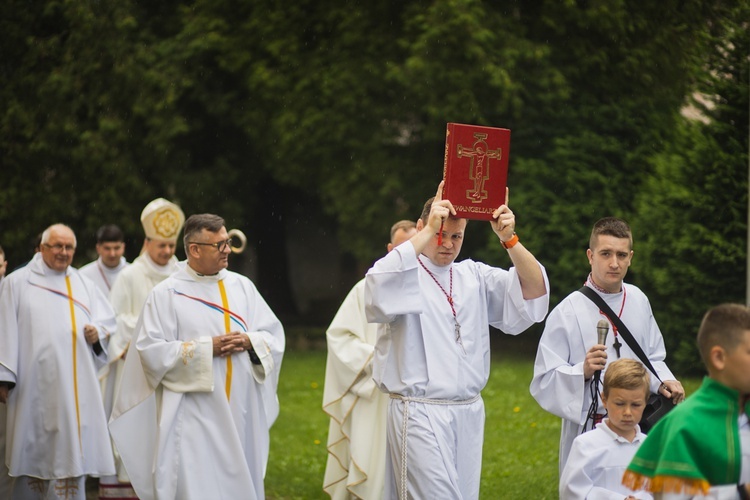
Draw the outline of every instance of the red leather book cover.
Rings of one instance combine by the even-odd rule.
[[[510,129],[453,123],[447,123],[444,164],[444,177],[443,199],[449,199],[456,210],[458,217],[470,219],[491,220],[493,211],[505,203],[510,137]]]

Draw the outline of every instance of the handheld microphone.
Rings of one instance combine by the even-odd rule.
[[[607,336],[609,329],[609,322],[603,319],[598,321],[597,326],[598,344],[605,344]]]
[[[597,330],[598,344],[605,344],[609,328],[609,321],[602,319],[598,321],[596,328]],[[595,383],[597,386],[601,376],[601,370],[597,370],[594,374]]]

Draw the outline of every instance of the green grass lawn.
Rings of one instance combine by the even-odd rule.
[[[542,410],[529,394],[528,388],[533,372],[533,359],[494,352],[490,380],[482,393],[486,409],[486,420],[480,497],[488,499],[553,499],[557,498],[557,460],[560,425],[559,419]],[[326,355],[325,351],[289,351],[285,354],[278,393],[281,407],[280,416],[271,430],[271,449],[265,484],[267,498],[272,499],[308,499],[329,498],[321,489],[325,466],[328,419],[321,409]],[[689,394],[697,388],[699,380],[682,380]]]

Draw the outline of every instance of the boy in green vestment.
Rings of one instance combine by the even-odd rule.
[[[737,304],[723,304],[710,309],[704,316],[697,337],[697,344],[708,374],[697,391],[657,423],[635,455],[623,477],[623,484],[634,490],[644,488],[654,493],[656,498],[686,498],[691,495],[715,493],[722,498],[750,498],[750,484],[740,484],[742,468],[742,450],[739,425],[747,426],[748,400],[750,393],[750,308]],[[726,496],[727,489],[732,496]]]

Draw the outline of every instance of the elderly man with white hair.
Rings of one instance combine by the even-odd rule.
[[[62,224],[54,224],[43,233],[40,251],[28,265],[9,275],[0,288],[0,401],[7,411],[5,460],[11,477],[12,498],[45,498],[85,499],[85,479],[114,473],[114,466],[101,395],[97,381],[97,367],[106,361],[107,338],[115,329],[114,313],[105,296],[96,285],[70,265],[76,248],[76,239],[72,229]]]

